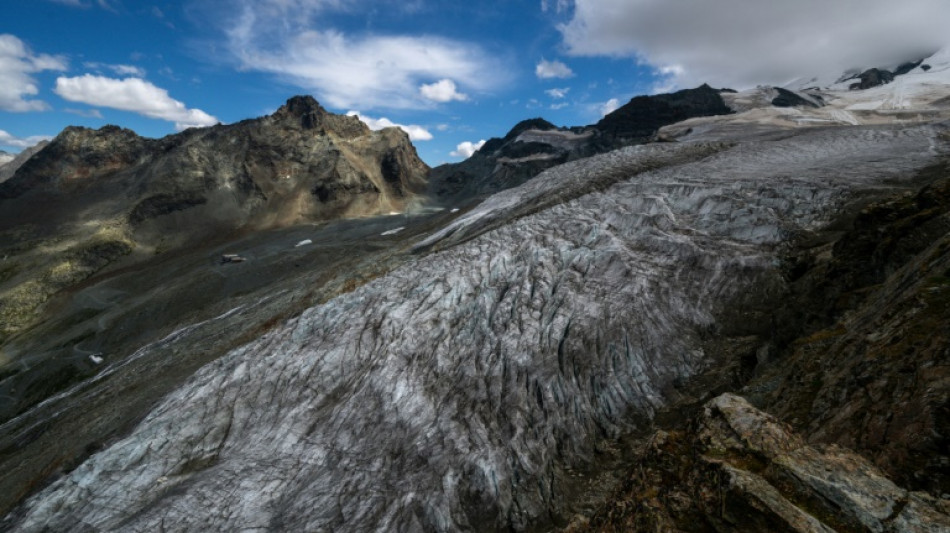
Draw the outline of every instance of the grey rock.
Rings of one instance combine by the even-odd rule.
[[[2,153],[6,155],[0,159],[0,184],[14,175],[17,170],[30,158],[35,154],[42,150],[45,146],[49,144],[49,141],[41,141],[35,145],[25,149],[17,155]],[[8,161],[2,162],[5,156],[10,156]]]

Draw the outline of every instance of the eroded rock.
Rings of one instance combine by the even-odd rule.
[[[656,530],[694,532],[717,531],[755,532],[762,531],[809,532],[856,531],[879,532],[936,532],[950,529],[950,504],[922,492],[910,492],[895,485],[867,460],[843,447],[813,447],[774,417],[758,410],[740,396],[726,393],[708,402],[693,425],[687,431],[659,432],[647,443],[629,477],[612,502],[589,522],[576,524],[574,531],[649,531]]]

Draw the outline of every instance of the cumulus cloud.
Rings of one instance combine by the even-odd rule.
[[[48,70],[61,71],[66,69],[66,61],[60,57],[43,54],[35,54],[16,36],[8,34],[0,34],[0,110],[19,112],[40,111],[50,108],[47,104],[40,100],[28,98],[38,94],[39,90],[32,74]]]
[[[171,98],[166,90],[158,87],[142,79],[134,78],[116,79],[100,76],[87,74],[77,77],[58,77],[54,92],[64,99],[74,102],[84,103],[92,106],[105,107],[134,112],[147,117],[174,122],[176,129],[181,130],[193,127],[212,126],[219,120],[199,109],[189,109],[183,103]]]
[[[457,91],[456,83],[449,79],[443,79],[439,81],[431,84],[425,84],[420,87],[420,93],[426,98],[433,101],[442,103],[455,100],[464,101],[468,99],[467,95]]]
[[[536,66],[536,73],[537,77],[543,79],[562,78],[568,78],[573,76],[573,71],[564,63],[556,60],[554,61],[549,61],[542,59]]]
[[[398,127],[408,134],[411,141],[427,141],[433,139],[433,135],[428,130],[421,126],[417,125],[404,125],[393,122],[387,118],[373,118],[356,111],[350,111],[346,113],[349,116],[356,116],[372,130],[379,130],[390,127]]]
[[[460,87],[466,91],[484,91],[497,87],[505,78],[505,69],[499,67],[499,61],[483,51],[477,44],[432,35],[401,35],[372,33],[348,34],[332,27],[332,14],[358,9],[364,2],[357,0],[350,2],[331,0],[240,0],[233,9],[235,16],[223,20],[226,38],[225,47],[242,69],[271,73],[314,94],[326,105],[336,108],[360,107],[398,109],[419,109],[433,106],[431,96],[461,99]],[[443,80],[423,92],[421,87],[433,80]],[[442,92],[450,83],[456,86],[455,93]]]
[[[611,113],[620,107],[620,101],[616,98],[612,98],[607,101],[599,105],[598,110],[602,117],[607,115]]]
[[[25,149],[31,147],[44,140],[51,140],[52,136],[31,136],[23,138],[15,136],[3,130],[0,130],[0,146],[7,146]]]
[[[751,2],[747,0],[683,0],[672,2],[665,0],[575,0],[571,20],[559,27],[568,53],[575,56],[599,56],[632,57],[666,71],[666,79],[681,87],[707,82],[715,86],[748,87],[760,84],[783,84],[802,76],[823,76],[839,74],[849,69],[891,65],[923,55],[947,43],[946,21],[950,19],[950,3],[943,0],[836,0],[801,0],[794,2]]]
[[[570,88],[553,88],[545,91],[551,98],[557,99],[561,99],[565,97],[570,90]]]
[[[470,157],[486,143],[486,140],[481,140],[475,143],[468,141],[463,142],[457,145],[456,149],[449,154],[454,157],[461,157],[466,159]]]

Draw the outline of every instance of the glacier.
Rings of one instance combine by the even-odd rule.
[[[160,531],[164,530],[429,531],[528,529],[567,522],[575,471],[591,464],[601,443],[638,429],[677,397],[676,384],[716,365],[703,340],[749,300],[775,298],[781,291],[780,253],[791,238],[827,226],[842,207],[865,195],[911,187],[914,173],[947,153],[947,125],[836,127],[773,131],[738,142],[698,141],[631,147],[555,167],[519,187],[496,194],[418,243],[411,261],[353,291],[309,309],[205,367],[163,400],[129,435],[96,454],[28,500],[1,524],[11,531],[84,530]]]

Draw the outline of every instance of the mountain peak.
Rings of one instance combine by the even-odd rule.
[[[284,105],[278,110],[278,114],[282,112],[297,117],[302,117],[310,114],[325,115],[329,113],[322,107],[316,99],[309,95],[297,95],[288,99]]]

